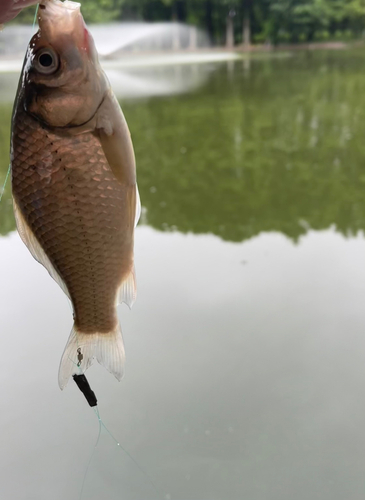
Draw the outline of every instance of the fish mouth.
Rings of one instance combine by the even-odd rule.
[[[64,33],[74,29],[76,20],[81,16],[80,11],[81,5],[80,3],[67,0],[63,1],[59,0],[42,0],[39,4],[38,19],[40,28],[51,25],[58,28],[58,31],[62,31]]]
[[[90,37],[82,16],[80,3],[67,0],[63,1],[59,0],[41,0],[39,5],[38,16],[39,31],[41,38],[51,45],[63,47],[68,44],[77,46],[79,50],[88,53],[90,42]]]
[[[81,5],[80,3],[69,0],[62,1],[60,0],[40,0],[39,5],[41,10],[45,10],[46,8],[49,10],[53,10],[55,13],[61,9],[63,13],[65,9],[66,9],[71,11],[80,9]]]

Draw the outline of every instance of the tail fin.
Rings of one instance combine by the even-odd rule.
[[[107,333],[83,333],[78,331],[74,324],[60,363],[58,380],[61,390],[65,387],[71,375],[84,373],[93,364],[94,358],[120,381],[123,375],[125,355],[124,347],[120,325],[118,324],[114,331]]]

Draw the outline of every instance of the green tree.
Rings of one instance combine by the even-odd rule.
[[[275,44],[282,42],[307,42],[312,40],[354,36],[359,36],[365,31],[365,0],[87,0],[82,5],[82,10],[87,23],[106,22],[112,20],[178,21],[196,25],[206,30],[214,44],[223,45],[233,36],[234,44],[249,43],[251,39],[259,42],[270,41]],[[34,8],[27,8],[13,22],[31,23],[34,16]],[[235,13],[234,17],[229,17],[229,12]]]
[[[344,17],[347,17],[348,19],[349,28],[357,33],[361,33],[365,28],[365,0],[351,0],[346,3],[344,10],[343,8],[344,13]]]

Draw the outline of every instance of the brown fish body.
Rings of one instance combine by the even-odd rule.
[[[74,308],[75,324],[83,333],[109,332],[115,328],[117,321],[115,308],[116,294],[120,285],[133,266],[133,243],[135,187],[121,184],[112,173],[99,142],[93,134],[89,133],[68,137],[63,137],[51,132],[23,111],[20,102],[20,111],[15,114],[12,170],[14,199],[33,233],[48,256],[53,266],[66,285]]]
[[[56,55],[57,45],[52,39],[49,49],[40,29],[41,36],[30,44],[33,52],[26,60],[13,116],[12,143],[12,178],[14,205],[19,232],[35,258],[43,264],[68,295],[72,303],[75,323],[60,366],[59,382],[62,389],[72,373],[84,372],[95,358],[119,379],[122,375],[124,351],[116,310],[117,303],[123,301],[131,306],[135,298],[135,286],[133,256],[133,240],[138,198],[132,144],[124,118],[103,74],[95,62],[95,55],[90,48],[90,39],[86,40],[93,64],[87,71],[80,67],[79,53],[64,62],[65,71],[76,61],[76,77],[86,81],[85,96],[77,88],[74,96],[69,90],[63,91],[64,74],[43,75],[41,63],[34,63],[35,58],[45,54],[62,60],[62,50]],[[74,43],[73,39],[80,29],[78,25],[72,34],[62,40],[66,47]],[[45,10],[53,3],[61,14],[64,5],[57,0],[45,4]],[[91,71],[98,80],[89,93]],[[41,75],[28,66],[32,63],[40,67]],[[80,347],[84,361],[77,362]],[[80,21],[71,11],[76,23]],[[54,84],[60,80],[60,87]]]

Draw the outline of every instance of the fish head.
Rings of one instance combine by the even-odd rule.
[[[50,127],[76,127],[84,124],[91,120],[97,111],[102,101],[109,84],[105,75],[101,68],[93,40],[84,22],[80,9],[80,4],[72,1],[48,0],[43,0],[39,5],[38,17],[39,29],[30,42],[25,59],[21,83],[24,94],[24,104],[26,111]]]

